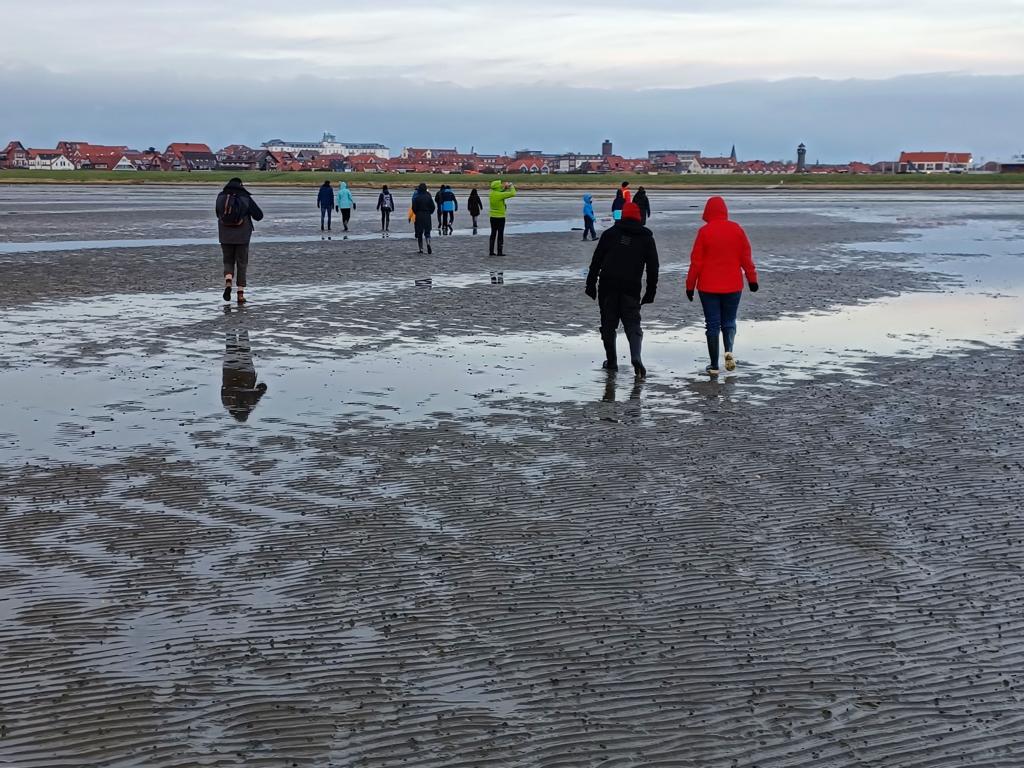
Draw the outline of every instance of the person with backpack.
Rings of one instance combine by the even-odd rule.
[[[427,254],[432,254],[431,241],[432,217],[436,209],[435,200],[431,196],[425,183],[420,183],[413,197],[410,213],[414,220],[414,229],[420,255],[423,253],[424,237],[426,241]]]
[[[622,323],[630,348],[630,357],[636,377],[645,379],[647,372],[641,358],[642,348],[641,305],[654,303],[659,275],[659,260],[653,233],[640,224],[641,215],[638,207],[632,202],[623,205],[622,219],[603,232],[594,253],[586,281],[585,293],[592,299],[597,300],[600,308],[601,335],[606,354],[603,369],[617,372],[616,338],[618,325]],[[646,289],[641,297],[642,279],[646,270]]]
[[[589,193],[583,196],[583,206],[584,230],[582,240],[587,241],[589,232],[591,239],[596,241],[598,239],[596,234],[595,223],[595,216],[592,197]]]
[[[651,215],[651,209],[649,200],[645,188],[641,185],[632,201],[639,207],[641,214],[641,224],[646,226],[646,221]]]
[[[449,185],[444,185],[441,192],[442,222],[442,228],[446,234],[451,235],[453,232],[454,214],[458,209],[457,197]]]
[[[321,225],[321,231],[325,230],[325,218],[328,232],[331,228],[331,217],[334,206],[334,192],[330,180],[325,180],[318,191],[317,204],[320,211]]]
[[[475,186],[471,191],[467,201],[467,209],[472,219],[473,234],[477,234],[478,228],[478,224],[477,220],[483,208],[482,201]]]
[[[489,205],[490,227],[489,256],[503,256],[504,235],[507,212],[507,200],[516,196],[516,188],[509,182],[504,182],[499,179],[494,179],[490,186]],[[497,253],[494,252],[497,244]]]
[[[352,211],[356,208],[356,204],[346,182],[342,181],[339,185],[336,200],[336,208],[340,211],[345,232],[349,230],[348,222],[349,223]]]
[[[390,215],[395,208],[394,199],[389,190],[388,185],[383,185],[383,189],[379,195],[377,205],[377,210],[380,211],[382,232],[389,234],[390,219]]]
[[[707,201],[703,215],[705,225],[699,230],[693,246],[685,287],[688,300],[693,301],[695,288],[699,294],[705,318],[707,343],[710,363],[705,370],[712,377],[719,375],[719,332],[724,342],[726,371],[735,370],[734,343],[737,327],[737,317],[745,275],[751,293],[759,290],[757,271],[752,258],[752,249],[746,233],[738,223],[729,220],[727,205],[722,197],[714,196]]]
[[[253,221],[261,221],[265,215],[237,176],[231,179],[218,195],[215,205],[215,211],[218,222],[218,239],[222,249],[225,283],[223,294],[224,301],[230,301],[233,283],[237,291],[237,301],[239,305],[247,303],[244,294],[247,283],[247,271],[249,252],[249,247],[254,229]]]

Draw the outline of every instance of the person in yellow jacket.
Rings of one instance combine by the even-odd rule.
[[[504,233],[506,218],[506,201],[516,196],[516,188],[509,182],[505,182],[497,179],[491,182],[489,200],[489,212],[491,229],[489,244],[489,256],[503,256]],[[497,244],[497,252],[494,251]]]

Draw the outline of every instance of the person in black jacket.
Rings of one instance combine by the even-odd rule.
[[[443,220],[442,197],[446,186],[442,184],[434,197],[438,221],[439,234],[443,234]]]
[[[477,220],[482,211],[483,206],[482,201],[476,188],[473,188],[467,200],[467,209],[472,219],[473,234],[477,234],[478,225]]]
[[[233,281],[237,289],[237,301],[240,305],[246,303],[244,292],[246,285],[249,248],[252,234],[254,230],[253,221],[261,221],[265,216],[239,178],[232,178],[218,195],[214,208],[218,219],[218,238],[222,248],[225,282],[223,297],[224,301],[230,301]]]
[[[434,200],[431,196],[425,183],[421,183],[418,187],[416,193],[413,197],[411,206],[414,217],[415,233],[419,249],[419,253],[423,253],[423,242],[425,237],[426,241],[427,254],[432,254],[431,241],[432,217],[437,208]]]
[[[318,190],[317,204],[320,211],[321,223],[321,231],[324,230],[325,219],[328,232],[331,228],[331,216],[335,204],[333,188],[330,181],[326,179]]]
[[[656,244],[652,232],[640,224],[641,215],[636,203],[624,203],[622,210],[622,219],[603,232],[594,253],[587,277],[585,294],[599,302],[601,318],[601,334],[606,353],[605,370],[617,371],[616,338],[618,326],[621,320],[630,348],[631,361],[637,378],[645,378],[647,372],[641,357],[642,332],[640,308],[642,304],[653,303],[657,289],[659,266]],[[646,269],[647,279],[646,289],[641,299],[642,279]]]
[[[651,209],[649,200],[645,188],[641,185],[633,199],[633,202],[640,208],[641,218],[641,225],[646,225],[646,221],[651,215]]]

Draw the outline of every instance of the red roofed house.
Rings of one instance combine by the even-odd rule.
[[[549,174],[551,169],[546,160],[540,157],[530,156],[518,158],[509,162],[505,167],[505,173],[534,173]]]
[[[139,169],[129,156],[130,150],[114,149],[106,147],[95,147],[83,144],[74,154],[75,165],[80,169],[87,170],[135,171]]]
[[[432,160],[437,160],[459,154],[457,149],[453,148],[448,149],[446,148],[439,149],[435,148],[415,148],[407,147],[402,150],[401,157],[404,160],[408,160],[416,162],[420,162]]]
[[[735,157],[701,157],[697,160],[700,169],[698,172],[702,174],[731,174],[735,172],[737,168],[737,161]]]
[[[971,153],[955,152],[901,152],[898,169],[898,173],[962,173],[967,171],[973,160]]]
[[[164,154],[175,170],[196,171],[206,171],[213,170],[217,163],[217,158],[207,145],[196,143],[173,143],[167,146]]]
[[[75,170],[74,164],[63,153],[59,152],[55,149],[28,149],[28,168],[32,170]]]
[[[0,168],[13,169],[27,169],[29,165],[28,151],[19,141],[12,141],[2,150],[0,150]]]

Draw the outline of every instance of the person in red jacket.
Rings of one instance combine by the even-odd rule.
[[[736,319],[743,288],[744,273],[750,290],[755,293],[759,287],[750,243],[742,227],[728,218],[728,210],[723,197],[714,196],[707,201],[703,216],[706,223],[699,231],[692,250],[690,264],[686,280],[686,296],[693,302],[695,288],[699,293],[705,317],[707,342],[710,364],[705,370],[713,377],[719,374],[719,332],[724,340],[726,370],[733,371],[736,366],[733,348],[737,325]]]

